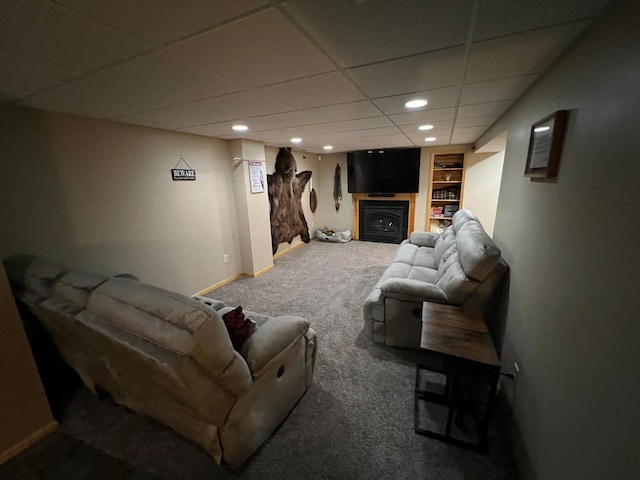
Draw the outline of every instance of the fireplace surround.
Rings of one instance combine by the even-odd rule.
[[[354,239],[369,241],[376,241],[394,243],[399,243],[411,233],[414,229],[416,194],[410,193],[386,194],[357,194],[352,194],[353,220],[352,230]],[[367,214],[373,214],[381,216],[377,220],[373,217],[369,219],[369,225],[360,219],[364,212],[360,205],[369,207],[374,205],[374,209],[367,208]],[[400,213],[399,206],[402,210],[402,216],[399,220],[394,216]],[[389,207],[387,215],[384,211],[384,207]],[[370,237],[371,232],[376,238]],[[400,231],[395,235],[395,230]],[[380,207],[383,210],[375,210]],[[370,232],[364,232],[368,228]],[[391,212],[391,217],[387,216]]]

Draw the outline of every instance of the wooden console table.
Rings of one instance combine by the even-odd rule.
[[[419,363],[416,372],[415,401],[415,432],[424,435],[464,447],[483,452],[487,450],[487,437],[491,413],[500,373],[500,363],[482,314],[470,314],[459,307],[423,302],[422,318],[421,348],[439,355],[443,358],[442,370],[436,370]],[[424,428],[420,426],[419,406],[422,400],[447,407],[447,415],[444,431]],[[421,388],[421,375],[422,371],[431,371],[443,375],[446,379],[443,391],[437,392],[432,389]],[[472,415],[475,421],[475,442],[470,440],[464,422],[468,414]]]

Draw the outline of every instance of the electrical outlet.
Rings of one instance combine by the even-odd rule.
[[[229,259],[227,254],[223,254],[222,257],[224,265],[225,264],[227,264],[229,260]]]

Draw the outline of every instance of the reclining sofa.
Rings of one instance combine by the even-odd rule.
[[[128,278],[118,278],[73,271],[63,266],[33,257],[20,256],[8,259],[5,264],[17,300],[30,310],[50,334],[63,359],[78,373],[85,385],[95,393],[98,388],[107,391],[116,402],[157,420],[199,445],[219,463],[223,460],[236,469],[271,435],[311,385],[316,349],[316,337],[307,320],[293,316],[270,317],[245,311],[245,315],[257,323],[257,330],[235,351],[221,315],[232,308],[215,301],[204,302]]]
[[[364,303],[364,321],[371,324],[373,341],[392,346],[418,349],[420,344],[422,303],[426,301],[458,306],[477,312],[482,310],[507,269],[499,249],[486,233],[475,215],[467,209],[461,209],[454,214],[451,225],[440,234],[428,232],[412,232],[409,239],[402,242],[393,261],[385,271]]]

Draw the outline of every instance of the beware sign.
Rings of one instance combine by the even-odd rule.
[[[196,181],[196,169],[171,169],[172,179],[174,181]]]

